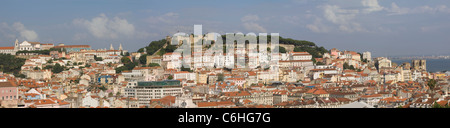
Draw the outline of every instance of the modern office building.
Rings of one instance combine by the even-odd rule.
[[[173,96],[180,95],[181,97],[182,91],[182,86],[180,81],[176,80],[167,80],[163,81],[139,81],[136,86],[128,86],[125,93],[129,94],[128,97],[133,97],[137,98],[138,101],[140,106],[147,105],[150,103],[151,99],[159,99],[165,96],[169,95]],[[127,93],[129,92],[134,92],[132,93]]]

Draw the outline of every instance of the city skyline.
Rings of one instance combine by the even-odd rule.
[[[369,0],[344,2],[340,1],[312,0],[266,1],[212,1],[192,2],[132,1],[116,1],[25,1],[7,1],[0,5],[0,47],[11,46],[16,39],[44,43],[86,44],[90,45],[95,49],[106,48],[112,44],[117,47],[121,44],[130,51],[134,51],[146,46],[152,41],[162,39],[166,36],[171,36],[177,32],[193,33],[192,24],[203,24],[203,33],[214,32],[223,34],[240,32],[247,33],[251,32],[258,33],[280,33],[281,37],[312,41],[319,46],[323,46],[328,49],[335,48],[344,50],[369,51],[375,56],[406,56],[429,55],[446,55],[450,54],[446,48],[450,37],[445,36],[449,28],[450,1],[434,1],[430,2],[416,1],[385,1]]]

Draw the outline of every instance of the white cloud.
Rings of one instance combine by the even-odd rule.
[[[439,5],[435,7],[431,7],[427,5],[426,6],[422,6],[414,9],[413,12],[416,13],[450,13],[450,8],[446,8],[448,7],[445,5]]]
[[[3,22],[0,25],[0,34],[4,36],[10,40],[12,40],[16,38],[17,38],[17,36],[13,34],[13,30],[14,31],[7,23]],[[7,41],[2,38],[0,38],[0,41]]]
[[[80,19],[76,19],[72,22],[76,25],[77,25],[81,26],[85,28],[94,36],[98,38],[105,38],[103,39],[110,38],[115,39],[122,35],[129,37],[130,37],[135,33],[135,29],[134,25],[129,23],[126,19],[122,19],[118,17],[114,17],[113,19],[108,18],[105,14],[99,14],[101,15],[90,20]]]
[[[247,15],[241,18],[242,23],[243,22],[247,22],[254,21],[252,22],[257,21],[259,20],[259,17],[256,15]]]
[[[383,7],[379,5],[377,0],[363,0],[362,3],[362,5],[365,7],[369,7],[365,9],[364,10],[365,13],[369,13],[383,10]]]
[[[263,27],[257,23],[251,22],[246,22],[248,23],[244,23],[243,25],[246,30],[254,32],[262,32],[264,33],[268,31]]]
[[[355,19],[356,15],[359,14],[359,10],[351,9],[343,9],[336,5],[325,5],[324,7],[323,5],[324,13],[324,17],[329,21],[335,24],[339,25],[339,30],[347,32],[359,32],[366,31],[360,24],[352,20]]]
[[[354,19],[354,18],[359,12],[359,10],[343,9],[336,5],[328,5],[324,6],[324,17],[328,20],[336,24],[343,24],[350,21],[350,20]]]
[[[400,15],[405,14],[409,12],[409,8],[400,8],[397,4],[393,2],[392,4],[391,2],[391,8],[386,10],[390,11],[388,12],[392,12],[391,13],[387,15]]]
[[[341,25],[340,24],[339,29],[346,32],[366,32],[368,31],[363,28],[362,27],[359,23],[353,22],[350,23],[345,25]]]
[[[267,32],[267,30],[259,24],[256,22],[259,21],[259,16],[255,15],[253,15],[249,14],[251,15],[247,15],[241,18],[241,20],[243,23],[244,28],[249,31],[254,32]]]
[[[413,8],[399,7],[395,2],[391,3],[391,8],[385,9],[389,12],[391,12],[387,15],[396,15],[413,14],[419,14],[428,13],[432,14],[439,13],[450,13],[450,8],[449,8],[445,5],[439,5],[435,7],[431,7],[427,5]]]
[[[0,26],[0,32],[5,36],[8,38],[12,39],[17,38],[22,38],[29,41],[36,41],[40,38],[38,38],[38,34],[33,30],[30,30],[25,27],[21,22],[16,22],[11,25],[13,26],[8,25],[7,23],[3,22]],[[18,35],[20,36],[17,36]]]
[[[76,40],[82,40],[87,38],[89,36],[85,33],[78,33],[74,35],[73,39]]]
[[[306,25],[307,28],[312,31],[316,33],[325,33],[330,31],[330,28],[324,25],[321,21],[322,20],[318,18],[313,22],[315,23]]]

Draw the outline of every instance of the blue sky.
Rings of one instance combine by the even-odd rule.
[[[111,0],[67,0],[63,1],[55,0],[43,0],[37,1],[25,0],[0,1],[0,46],[11,46],[17,37],[20,41],[37,41],[43,43],[88,44],[95,48],[108,48],[111,43],[117,48],[121,42],[126,50],[134,51],[145,46],[151,41],[160,39],[178,32],[193,33],[193,24],[202,24],[204,33],[210,32],[225,33],[243,32],[266,33],[280,33],[280,36],[296,39],[313,41],[318,45],[328,49],[335,48],[343,50],[352,50],[360,52],[371,51],[374,56],[440,55],[450,55],[450,0],[440,0],[427,1],[419,0],[288,0],[276,1],[262,0],[232,1],[205,0],[187,1]]]

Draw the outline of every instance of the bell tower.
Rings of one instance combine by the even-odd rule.
[[[16,39],[14,47],[14,51],[18,51],[19,50],[19,46],[18,39]]]
[[[112,44],[110,46],[110,50],[114,50],[114,48]]]

